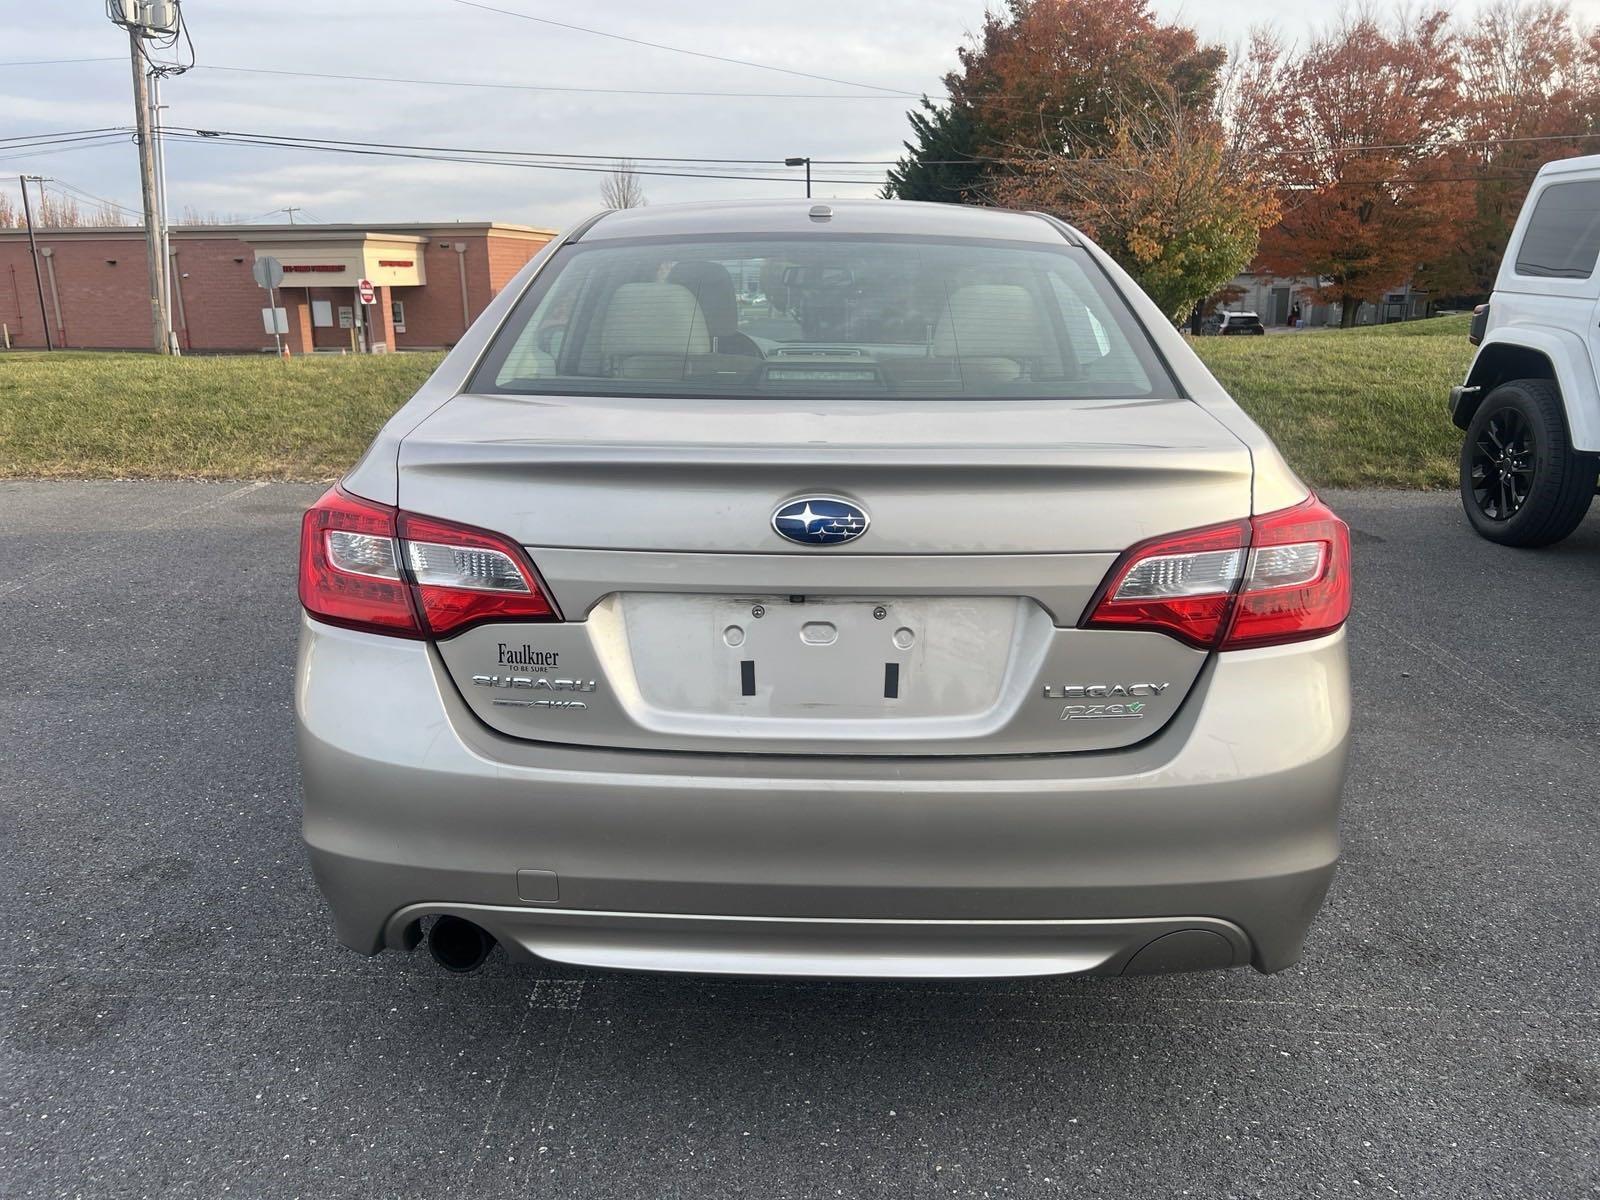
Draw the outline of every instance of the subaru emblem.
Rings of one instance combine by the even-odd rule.
[[[772,527],[782,537],[793,542],[809,545],[832,545],[851,541],[866,533],[870,520],[864,509],[850,502],[835,497],[807,496],[788,501],[778,507],[772,516]]]

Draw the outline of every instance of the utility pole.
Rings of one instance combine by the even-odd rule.
[[[807,199],[811,198],[812,191],[811,186],[811,159],[807,157],[787,157],[784,164],[791,167],[805,165],[805,193]]]
[[[19,175],[19,183],[36,283],[42,327],[44,331],[46,351],[53,351],[53,341],[46,307],[39,262],[39,255],[34,232],[26,183],[30,177]],[[43,178],[35,176],[33,179],[40,182],[42,190]]]
[[[301,211],[298,206],[288,206],[283,210],[287,215],[289,224],[294,226],[295,222],[294,214],[298,211]]]
[[[156,158],[152,141],[149,91],[144,68],[145,62],[138,30],[130,28],[128,32],[131,53],[142,202],[146,233],[147,264],[153,347],[158,354],[170,353],[168,333],[170,327],[165,300],[166,264],[161,261],[161,241],[157,211]]]

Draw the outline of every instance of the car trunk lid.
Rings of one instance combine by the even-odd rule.
[[[483,625],[439,643],[440,658],[476,714],[508,735],[586,745],[733,752],[855,754],[1005,754],[1107,749],[1142,741],[1173,715],[1207,655],[1151,632],[1074,628],[1119,551],[1151,535],[1249,515],[1249,451],[1198,406],[1184,400],[838,401],[781,404],[766,400],[464,396],[443,407],[403,441],[399,461],[401,508],[505,533],[526,547],[564,617],[560,623]],[[871,515],[869,533],[843,545],[797,545],[778,535],[770,518],[781,503],[809,495],[844,496]]]

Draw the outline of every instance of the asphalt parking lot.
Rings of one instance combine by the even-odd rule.
[[[291,693],[297,513],[320,489],[280,484],[0,483],[0,901],[0,1197],[954,1197],[1600,1196],[1600,507],[1565,545],[1539,553],[1506,551],[1470,536],[1452,495],[1330,495],[1355,530],[1357,737],[1346,801],[1346,862],[1300,966],[1284,974],[915,985],[722,982],[491,965],[474,977],[445,976],[423,954],[365,959],[338,948],[300,852]]]

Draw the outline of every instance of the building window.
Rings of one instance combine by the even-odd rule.
[[[403,301],[397,300],[391,300],[391,315],[396,334],[402,334],[406,332],[405,314]]]
[[[313,300],[311,304],[312,314],[312,324],[316,327],[331,327],[333,323],[332,305],[330,300]]]

